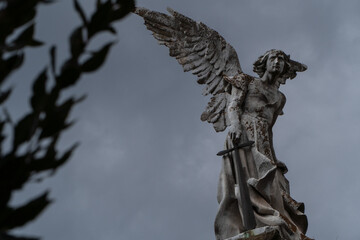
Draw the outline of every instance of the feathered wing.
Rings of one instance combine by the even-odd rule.
[[[153,32],[153,36],[159,41],[159,43],[168,47],[170,51],[170,56],[175,57],[182,66],[185,72],[190,71],[198,77],[197,83],[206,85],[202,95],[208,95],[209,93],[213,95],[207,107],[201,116],[201,120],[212,123],[216,131],[224,131],[230,124],[226,114],[229,94],[232,84],[224,78],[227,76],[235,76],[242,72],[240,64],[236,53],[233,47],[226,42],[217,32],[200,22],[196,22],[189,18],[173,10],[168,8],[170,15],[165,14],[143,8],[137,8],[135,13],[144,18],[146,27]]]

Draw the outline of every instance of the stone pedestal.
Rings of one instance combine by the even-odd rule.
[[[230,238],[224,239],[227,240],[274,240],[284,240],[284,239],[280,237],[280,235],[278,227],[274,226],[267,226],[265,227],[257,228],[240,234],[236,236]]]

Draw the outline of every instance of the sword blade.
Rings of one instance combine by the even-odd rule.
[[[245,230],[250,230],[255,228],[256,227],[256,223],[254,213],[252,207],[249,191],[247,184],[247,182],[245,176],[245,170],[243,166],[241,165],[241,161],[239,153],[239,150],[244,150],[236,148],[234,152],[235,161],[234,162],[235,171],[237,184],[239,185],[239,189],[240,195],[238,200],[238,204],[239,210],[241,213],[242,218]],[[241,155],[245,156],[245,153]]]

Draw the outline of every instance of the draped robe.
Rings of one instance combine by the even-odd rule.
[[[277,160],[273,149],[272,138],[272,127],[278,115],[282,115],[282,109],[285,103],[285,96],[276,89],[276,91],[269,91],[260,79],[255,78],[250,84],[244,103],[241,107],[241,114],[239,117],[242,130],[242,141],[255,141],[254,145],[240,150],[241,163],[245,170],[245,176],[249,190],[250,198],[256,221],[256,227],[271,226],[277,226],[280,235],[282,239],[290,240],[309,239],[304,235],[307,229],[307,218],[304,213],[304,204],[296,202],[290,195],[289,183],[284,175],[287,171],[286,165]],[[245,231],[242,221],[241,215],[241,211],[238,206],[238,196],[234,167],[234,157],[233,153],[224,156],[219,181],[217,198],[219,203],[219,209],[215,221],[215,232],[217,240],[223,240],[237,235]],[[225,144],[225,148],[229,149],[233,147],[233,143],[228,135]]]

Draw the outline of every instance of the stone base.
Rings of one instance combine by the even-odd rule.
[[[284,240],[280,236],[279,230],[277,226],[264,226],[266,227],[262,227],[247,231],[233,237],[225,239],[226,240],[252,240]]]

